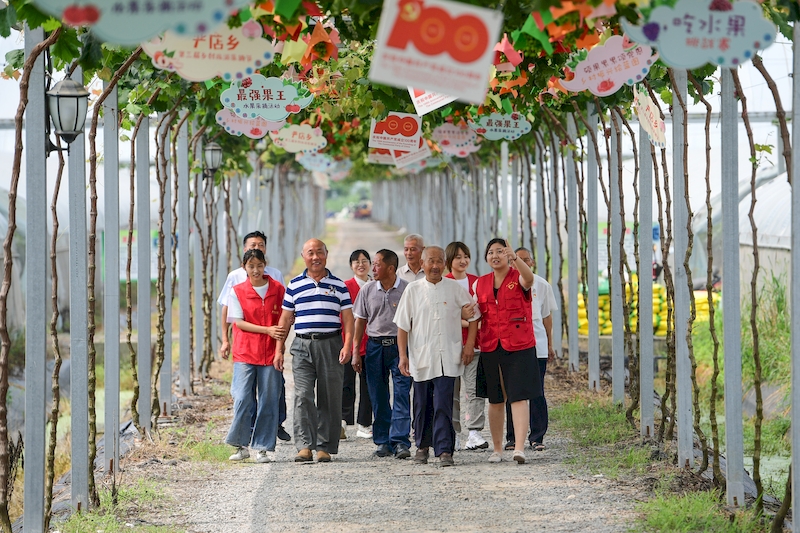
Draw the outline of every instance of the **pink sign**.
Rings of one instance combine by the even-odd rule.
[[[219,77],[226,81],[234,79],[242,79],[252,74],[258,69],[272,62],[274,57],[274,50],[271,42],[262,38],[262,27],[252,20],[241,27],[228,28],[227,24],[223,24],[208,34],[194,37],[176,34],[172,31],[165,32],[163,36],[142,43],[142,48],[152,59],[153,65],[157,68],[173,72],[190,81],[203,81]]]
[[[501,12],[448,0],[384,0],[369,77],[373,81],[396,87],[413,87],[451,95],[466,102],[481,103],[486,93],[494,54],[494,45],[499,37],[503,16]]]
[[[469,126],[477,133],[490,140],[498,140],[502,139],[512,141],[517,139],[531,131],[531,125],[519,112],[515,112],[508,115],[503,115],[496,113],[486,116],[481,116],[478,122],[469,122]]]
[[[569,91],[578,92],[588,89],[591,93],[602,97],[616,93],[624,84],[633,85],[646,77],[652,64],[658,59],[658,53],[654,53],[650,47],[632,42],[625,36],[616,35],[611,37],[602,45],[595,46],[584,59],[578,62],[573,69],[565,67],[566,79],[561,79],[561,85]]]
[[[247,119],[239,117],[229,109],[222,109],[217,112],[215,118],[217,123],[224,127],[227,133],[237,136],[244,135],[252,139],[260,139],[266,136],[268,132],[281,129],[285,125],[285,121],[272,122],[259,117],[252,119]]]
[[[327,141],[320,128],[313,128],[308,124],[299,125],[293,124],[276,131],[270,131],[270,136],[275,145],[291,153],[304,152],[315,152],[321,150],[327,145]]]
[[[432,111],[440,108],[456,100],[456,98],[451,96],[409,87],[408,90],[413,104],[418,115],[422,116]]]
[[[478,139],[477,134],[473,130],[466,126],[462,127],[450,123],[446,123],[439,126],[433,130],[432,137],[439,147],[444,153],[463,158],[479,150],[480,146],[476,144]]]
[[[289,115],[298,113],[313,101],[313,94],[302,84],[274,77],[268,78],[260,74],[254,74],[250,77],[232,82],[231,86],[220,94],[220,99],[224,107],[230,109],[237,115],[244,118],[255,118],[259,117],[272,121],[278,121],[286,119]]]
[[[370,131],[369,148],[381,148],[410,151],[415,150],[421,140],[421,117],[411,114],[395,112],[390,112],[386,119],[379,121],[372,119]]]
[[[659,148],[663,148],[666,146],[665,125],[654,103],[647,92],[638,90],[638,85],[634,85],[633,89],[634,95],[634,106],[639,121],[643,128],[648,134],[651,144]]]

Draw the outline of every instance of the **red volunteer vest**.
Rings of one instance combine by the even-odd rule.
[[[264,278],[268,280],[268,291],[263,300],[255,290],[249,280],[232,287],[243,309],[244,321],[261,326],[273,326],[277,325],[282,311],[281,307],[285,290],[281,284],[265,274]],[[243,331],[234,325],[233,361],[261,366],[273,366],[276,345],[276,341],[268,335]]]
[[[355,277],[350,279],[349,279],[344,282],[349,292],[351,301],[355,307],[355,301],[360,289]],[[364,357],[366,354],[367,334],[365,333],[361,340],[359,351],[360,356]],[[344,339],[344,333],[343,336]]]
[[[474,296],[473,286],[478,277],[472,274],[467,273],[468,289],[470,296]],[[462,328],[462,345],[465,344],[468,337],[468,328]],[[480,346],[480,341],[481,333],[480,328],[476,335],[475,342],[474,347],[475,345],[476,351]],[[445,277],[452,279],[455,279],[452,273],[448,273]]]
[[[490,273],[478,278],[476,294],[482,315],[480,352],[490,352],[496,350],[499,344],[507,351],[519,351],[535,346],[535,339],[533,330],[530,291],[526,295],[519,282],[519,271],[511,268],[502,283],[498,290],[497,299],[494,295],[494,273]]]

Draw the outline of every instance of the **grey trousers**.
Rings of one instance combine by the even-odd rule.
[[[465,398],[467,405],[467,410],[464,417],[467,429],[480,431],[484,428],[485,418],[485,398],[476,397],[476,383],[478,363],[480,358],[480,352],[475,351],[473,360],[469,365],[465,366],[460,380],[456,380],[454,389],[453,402],[453,425],[455,433],[460,433],[462,429],[461,424],[460,396],[461,392],[461,383],[464,385]]]
[[[291,346],[292,368],[295,385],[293,430],[295,444],[298,451],[303,449],[322,450],[332,454],[338,453],[340,433],[340,421],[342,417],[342,404],[343,366],[339,362],[339,354],[343,345],[341,335],[327,339],[319,340],[302,339],[296,336]]]

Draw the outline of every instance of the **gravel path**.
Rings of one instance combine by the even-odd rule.
[[[372,457],[373,442],[356,437],[352,426],[332,464],[294,464],[295,445],[279,442],[276,463],[220,465],[184,463],[159,478],[160,483],[173,500],[157,522],[170,523],[191,532],[324,531],[328,532],[385,531],[504,531],[599,532],[626,531],[634,518],[634,491],[617,482],[587,474],[575,475],[564,463],[570,443],[552,426],[547,438],[548,450],[537,453],[528,451],[528,464],[516,465],[507,451],[501,464],[488,464],[489,450],[455,452],[455,468],[440,468],[434,459],[427,465],[415,465],[410,461]],[[328,265],[332,272],[343,279],[349,277],[348,258],[352,249],[365,248],[371,253],[385,246],[399,250],[398,238],[372,222],[346,221],[339,224],[336,245],[331,247]],[[293,385],[290,360],[286,371],[289,418],[285,427],[290,428]],[[223,436],[227,426],[216,429]],[[489,439],[488,426],[483,435]]]

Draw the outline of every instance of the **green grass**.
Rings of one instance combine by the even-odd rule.
[[[135,531],[150,533],[178,533],[178,529],[166,526],[144,525],[127,526],[126,518],[128,514],[159,502],[163,502],[167,498],[156,486],[155,481],[147,480],[140,480],[133,486],[119,488],[117,506],[113,505],[110,491],[106,490],[100,491],[101,506],[88,512],[73,514],[67,521],[53,524],[61,533],[80,533],[100,531],[107,533],[113,533]]]
[[[690,492],[684,495],[661,493],[651,500],[641,504],[638,510],[643,516],[632,530],[656,533],[685,533],[704,532],[727,533],[750,533],[763,532],[765,528],[751,511],[742,511],[733,515],[723,511],[720,494],[715,491]]]
[[[190,435],[186,429],[180,428],[175,428],[170,430],[171,434],[177,441],[181,442],[181,447],[187,455],[190,460],[201,461],[205,461],[217,463],[228,463],[228,458],[233,452],[233,447],[221,442],[219,436],[215,433],[216,425],[213,421],[209,421],[206,426],[204,434],[201,438]]]
[[[550,409],[550,419],[553,426],[565,429],[574,443],[571,451],[573,455],[566,462],[577,468],[587,469],[593,474],[602,474],[607,477],[614,478],[636,473],[641,473],[652,463],[650,447],[639,444],[638,435],[627,422],[624,411],[620,406],[614,405],[606,398],[587,403],[583,398],[578,398]]]

